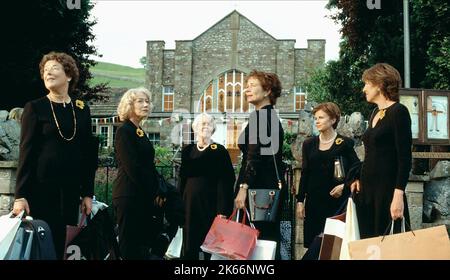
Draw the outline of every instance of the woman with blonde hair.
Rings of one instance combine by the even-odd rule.
[[[159,222],[154,218],[155,208],[154,203],[158,186],[157,173],[154,162],[155,152],[153,145],[147,137],[140,125],[143,120],[147,118],[151,111],[151,93],[145,88],[129,89],[121,99],[117,110],[120,120],[124,122],[117,130],[115,138],[115,151],[118,168],[118,174],[113,184],[113,205],[116,212],[117,222],[119,229],[119,245],[121,256],[125,259],[148,259],[150,255],[150,250],[154,244],[152,244],[160,230]]]

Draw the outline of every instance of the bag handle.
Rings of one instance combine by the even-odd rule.
[[[272,153],[274,164],[275,169],[278,182],[278,187],[281,191],[282,187],[282,182],[281,182],[278,170],[278,166],[277,166],[275,157],[275,153],[273,149],[272,144],[271,147]]]
[[[245,226],[245,216],[247,216],[247,217],[249,220],[250,228],[251,226],[254,230],[255,228],[255,227],[253,223],[251,222],[250,215],[246,207],[245,209],[244,207],[246,215],[244,215],[243,216],[243,221],[244,219],[243,223]],[[237,214],[236,222],[239,222],[240,211],[241,210],[236,208],[233,212],[233,213],[236,212]]]
[[[393,235],[393,232],[395,220],[393,219],[392,219],[385,231],[383,235],[383,237],[381,241],[382,242],[385,238],[387,234],[387,232],[390,228],[389,235]],[[402,233],[406,232],[405,227],[405,223],[411,228],[410,226],[408,222],[407,222],[405,218],[401,218],[401,233]],[[415,234],[413,230],[411,229],[411,233],[415,236]]]

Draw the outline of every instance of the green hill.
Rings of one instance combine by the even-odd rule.
[[[109,86],[113,88],[131,88],[135,87],[144,86],[145,80],[145,68],[134,68],[127,66],[104,62],[98,62],[98,64],[90,68],[93,77],[90,81],[90,85],[95,85],[101,83],[108,83]]]

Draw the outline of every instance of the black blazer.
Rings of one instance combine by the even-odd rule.
[[[118,166],[118,173],[114,183],[112,198],[127,197],[139,197],[144,199],[149,198],[152,202],[155,197],[158,184],[155,165],[154,163],[155,151],[152,144],[145,134],[138,135],[138,128],[130,120],[126,120],[117,130],[115,138],[115,154]]]
[[[257,111],[253,111],[249,117],[249,122],[245,129],[241,134],[238,141],[240,150],[242,151],[242,162],[237,184],[235,191],[237,193],[239,189],[239,184],[243,183],[247,183],[250,188],[278,188],[278,183],[272,151],[274,152],[280,178],[283,182],[284,168],[282,160],[282,151],[284,132],[279,119],[272,105],[267,105]],[[270,136],[275,126],[272,125],[271,112],[275,114],[275,120],[278,124],[278,131],[274,131],[274,137]],[[256,132],[251,134],[250,127],[252,123],[256,124]],[[266,111],[265,115],[260,112]]]
[[[68,185],[79,187],[80,196],[92,196],[94,191],[94,180],[97,163],[97,148],[93,139],[91,129],[91,119],[89,107],[79,100],[73,100],[73,106],[76,118],[76,134],[73,140],[69,141],[62,139],[57,129],[48,97],[43,97],[29,102],[25,105],[22,117],[20,150],[15,193],[16,198],[25,198],[33,200],[34,195],[45,188],[60,187]],[[52,103],[62,133],[66,138],[70,138],[74,130],[73,112],[70,104],[65,107],[61,104]]]

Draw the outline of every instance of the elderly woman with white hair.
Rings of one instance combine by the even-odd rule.
[[[119,245],[122,259],[149,259],[152,246],[160,229],[160,225],[153,217],[155,212],[154,203],[158,186],[157,173],[154,162],[155,152],[153,145],[147,137],[140,125],[143,120],[147,118],[151,110],[151,93],[144,88],[129,89],[121,99],[117,109],[120,120],[124,122],[117,130],[115,138],[115,151],[118,168],[118,175],[114,182],[112,196],[119,229]]]
[[[225,147],[211,141],[211,137],[215,129],[214,117],[203,112],[195,118],[192,126],[196,139],[196,144],[191,144],[185,147],[182,152],[182,160],[180,172],[180,192],[182,193],[185,204],[185,224],[183,232],[183,259],[198,260],[199,256],[200,248],[215,217],[219,214],[229,216],[233,208],[233,185],[235,178],[231,159]],[[205,259],[211,258],[208,254]]]

